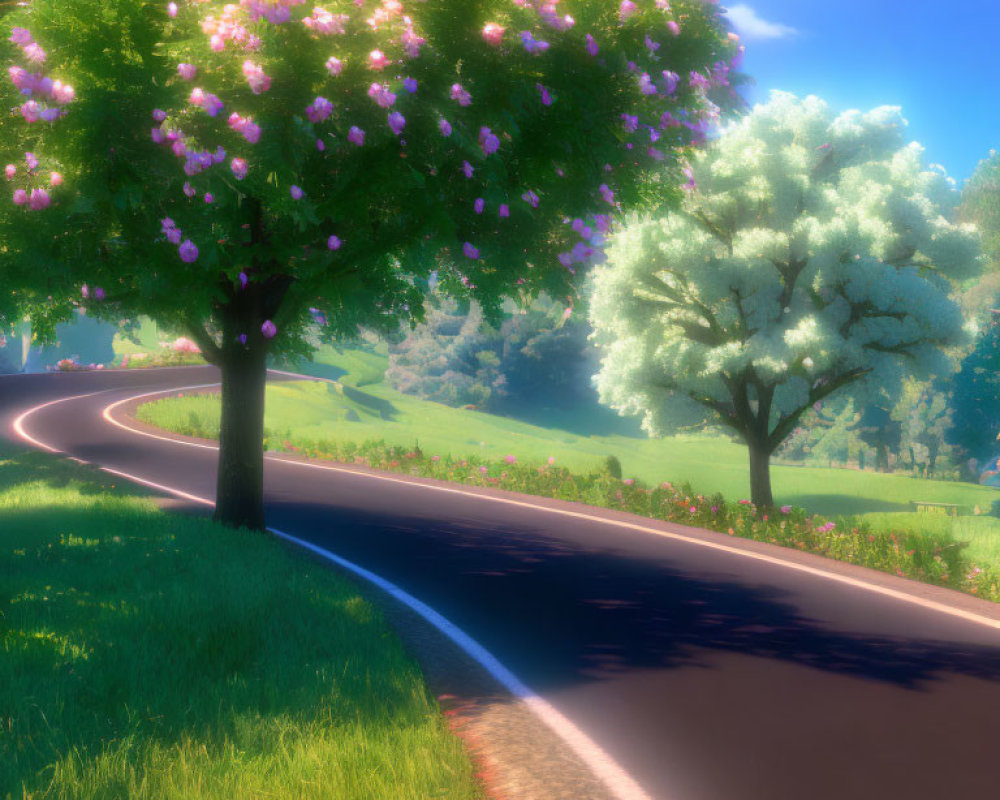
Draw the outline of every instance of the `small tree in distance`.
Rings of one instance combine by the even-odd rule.
[[[237,4],[135,0],[36,0],[13,16],[11,98],[37,137],[40,163],[14,176],[24,217],[58,228],[53,237],[33,237],[34,246],[56,260],[96,313],[115,318],[146,314],[165,327],[185,330],[222,374],[222,412],[216,518],[226,524],[262,528],[264,386],[267,355],[306,353],[305,329],[319,321],[328,340],[355,335],[359,326],[391,332],[403,320],[420,320],[429,271],[438,269],[444,290],[478,300],[488,318],[497,319],[504,295],[573,297],[577,271],[600,257],[602,235],[619,207],[663,207],[679,194],[659,179],[686,147],[704,140],[722,105],[735,104],[736,50],[716,5],[693,0],[571,4],[458,0],[354,0],[313,8],[298,0],[242,0]],[[24,159],[21,144],[4,143],[12,165]],[[61,185],[42,185],[51,171],[62,174]]]
[[[602,400],[625,414],[642,414],[644,429],[660,436],[684,420],[715,418],[737,432],[749,446],[751,498],[758,507],[773,506],[769,467],[771,455],[790,433],[806,410],[836,392],[851,390],[861,401],[885,390],[893,397],[904,373],[944,373],[949,367],[939,348],[962,341],[963,323],[959,308],[949,299],[950,280],[970,277],[980,269],[979,238],[972,227],[950,224],[943,214],[956,206],[959,196],[942,173],[922,170],[920,145],[902,143],[904,121],[896,107],[832,115],[822,100],[775,93],[770,102],[756,108],[695,157],[683,209],[660,218],[634,217],[610,242],[607,264],[595,270],[590,314],[597,341],[603,348],[602,368],[596,379]]]

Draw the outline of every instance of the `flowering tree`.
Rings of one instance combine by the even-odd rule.
[[[896,108],[883,107],[865,114],[853,111],[834,117],[821,100],[777,93],[694,158],[683,209],[660,218],[636,219],[610,242],[607,265],[596,269],[591,314],[597,342],[604,346],[602,368],[596,379],[602,400],[624,413],[643,414],[645,430],[658,436],[683,416],[712,416],[739,433],[749,447],[752,501],[763,508],[773,504],[769,470],[770,456],[795,427],[803,412],[833,393],[851,387],[861,401],[875,396],[880,388],[893,396],[904,373],[946,372],[949,363],[939,349],[963,337],[962,314],[949,298],[950,280],[974,275],[981,263],[975,229],[949,223],[942,214],[954,208],[959,196],[943,173],[922,170],[920,145],[903,145],[904,122]]]
[[[35,0],[12,21],[15,64],[10,74],[22,118],[38,135],[38,166],[12,158],[13,200],[30,220],[52,219],[64,234],[48,242],[96,314],[129,316],[139,312],[187,333],[222,372],[223,402],[216,518],[232,525],[262,526],[262,430],[265,365],[268,353],[305,353],[304,330],[318,323],[328,338],[353,335],[360,326],[391,330],[403,319],[420,320],[429,271],[437,268],[444,290],[476,298],[488,317],[497,318],[504,295],[574,296],[577,270],[596,260],[613,212],[624,206],[659,207],[679,194],[660,180],[686,148],[702,141],[723,107],[736,105],[734,60],[742,55],[713,2],[690,0],[607,3],[579,2],[557,11],[556,0],[409,0],[357,0],[307,8],[302,0],[241,0],[237,3],[61,0]]]

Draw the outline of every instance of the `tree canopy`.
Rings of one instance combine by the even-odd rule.
[[[597,382],[602,400],[624,413],[641,414],[646,431],[658,436],[672,429],[681,418],[714,417],[739,433],[750,447],[752,495],[758,505],[772,504],[768,460],[810,406],[849,386],[860,401],[896,391],[904,374],[946,373],[949,364],[939,348],[960,342],[964,335],[961,311],[949,297],[950,281],[972,277],[982,267],[978,237],[973,227],[947,221],[960,196],[944,173],[922,168],[922,147],[904,143],[905,120],[894,106],[834,115],[822,100],[775,92],[769,102],[756,108],[692,158],[687,196],[680,210],[661,216],[637,215],[610,242],[607,264],[595,270],[590,317],[604,354]]]

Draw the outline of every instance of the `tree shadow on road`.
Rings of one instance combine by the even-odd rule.
[[[336,529],[331,531],[329,505],[290,509],[276,504],[269,510],[277,528],[311,532],[310,539],[396,583],[439,611],[503,658],[514,671],[530,664],[539,691],[575,680],[603,679],[631,670],[711,665],[709,652],[726,652],[790,662],[811,668],[920,690],[946,675],[964,675],[992,681],[1000,679],[1000,646],[922,637],[894,637],[835,627],[802,614],[791,593],[767,584],[764,577],[740,581],[732,574],[742,565],[730,563],[728,577],[715,569],[688,568],[661,555],[636,558],[615,550],[615,530],[572,519],[568,531],[591,525],[603,539],[603,546],[585,546],[510,522],[442,522],[428,514],[375,513],[345,506],[339,513]],[[871,602],[879,607],[899,602],[873,596]],[[968,633],[967,624],[956,621],[956,629]],[[693,563],[710,558],[696,554]],[[981,641],[992,635],[984,629]]]

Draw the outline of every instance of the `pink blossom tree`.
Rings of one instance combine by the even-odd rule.
[[[431,271],[446,291],[478,300],[488,318],[498,319],[504,297],[576,296],[585,268],[602,258],[603,237],[621,209],[673,207],[682,193],[684,153],[705,140],[722,109],[737,108],[740,48],[713,2],[649,0],[618,3],[546,0],[357,0],[313,6],[301,0],[242,0],[235,2],[117,0],[99,7],[83,0],[37,0],[11,17],[9,102],[36,140],[37,167],[24,164],[10,181],[11,200],[35,246],[59,263],[80,303],[113,318],[143,314],[186,333],[222,372],[222,417],[216,519],[235,526],[262,527],[264,385],[268,355],[307,354],[306,333],[319,327],[325,339],[352,337],[360,327],[389,331],[420,320]],[[26,157],[12,137],[3,141],[12,163]]]

